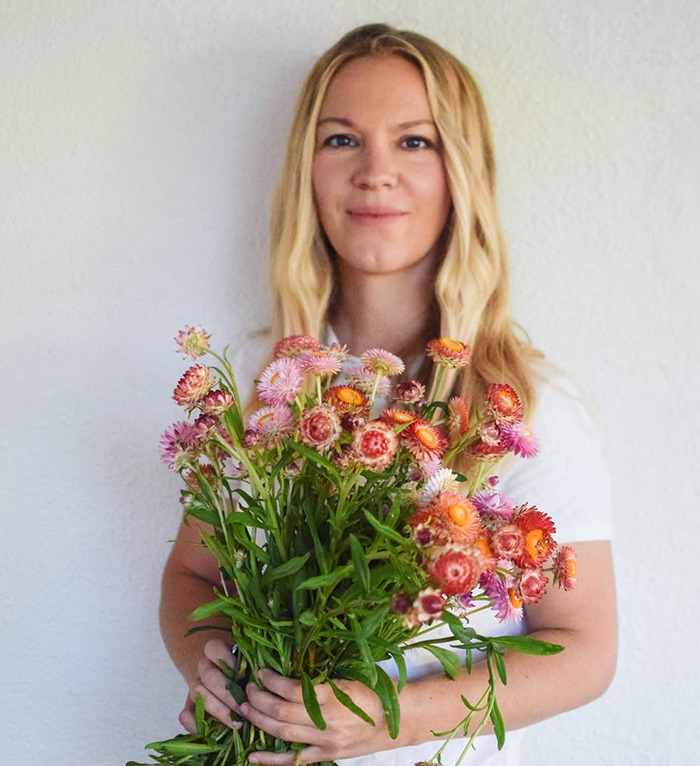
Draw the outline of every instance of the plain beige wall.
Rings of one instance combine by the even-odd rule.
[[[343,32],[360,23],[385,19],[430,34],[469,64],[482,85],[493,121],[501,178],[502,213],[512,261],[514,312],[538,343],[577,380],[599,418],[615,481],[622,652],[616,682],[603,700],[539,726],[529,739],[526,764],[671,764],[692,762],[696,747],[685,729],[696,706],[697,661],[686,633],[698,610],[695,545],[700,529],[690,482],[697,464],[698,296],[698,38],[700,14],[697,1],[579,0],[399,2],[179,0],[0,0],[0,294],[1,402],[0,705],[4,715],[3,766],[94,766],[141,758],[143,743],[174,733],[184,690],[160,643],[156,619],[160,571],[178,521],[177,480],[159,464],[156,446],[161,430],[178,415],[169,395],[183,367],[170,339],[186,323],[203,323],[221,344],[266,321],[265,237],[267,208],[301,78],[317,55]]]

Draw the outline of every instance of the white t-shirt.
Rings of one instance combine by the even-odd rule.
[[[509,456],[498,465],[498,491],[520,504],[525,502],[552,516],[556,526],[555,538],[559,544],[612,539],[610,478],[603,458],[598,435],[588,412],[571,383],[562,374],[552,372],[543,365],[538,370],[536,411],[530,425],[539,442],[539,453],[533,460]],[[474,750],[464,760],[468,766],[518,766],[520,743],[526,729],[507,732],[505,747],[499,752],[494,735],[479,736]],[[340,766],[411,766],[421,760],[429,760],[438,749],[440,742],[436,741],[339,761]],[[257,375],[269,349],[265,338],[254,344],[244,343],[236,357],[234,369],[244,402],[252,388],[252,379]],[[526,625],[501,623],[492,611],[486,610],[473,616],[468,624],[484,635],[515,635],[526,632]],[[444,673],[440,663],[424,649],[406,653],[409,679]],[[466,739],[454,739],[441,754],[445,766],[455,763],[466,743]],[[382,664],[390,675],[397,676],[393,659]],[[454,723],[445,722],[445,729],[457,723],[463,713],[456,711]],[[350,358],[347,363],[357,362],[357,358]]]

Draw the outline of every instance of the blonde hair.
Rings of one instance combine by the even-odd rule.
[[[290,334],[320,336],[326,323],[334,276],[333,266],[314,206],[311,177],[317,119],[328,84],[336,72],[351,59],[367,56],[400,55],[417,65],[423,75],[433,117],[444,148],[443,153],[452,199],[452,209],[444,235],[445,250],[435,280],[435,294],[439,315],[439,335],[461,340],[473,348],[472,363],[461,375],[453,390],[465,398],[470,406],[480,398],[488,382],[509,382],[521,396],[526,412],[533,410],[536,397],[531,362],[543,356],[525,339],[518,338],[509,308],[509,287],[505,251],[496,198],[496,172],[492,138],[483,99],[471,74],[458,59],[427,37],[381,24],[372,24],[353,29],[321,56],[304,83],[291,129],[285,163],[275,193],[271,212],[270,241],[273,297],[273,341]]]

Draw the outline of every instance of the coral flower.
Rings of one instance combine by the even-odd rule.
[[[552,536],[556,531],[554,523],[549,516],[539,511],[534,507],[521,506],[515,513],[512,518],[513,523],[524,533],[524,550],[521,556],[515,560],[520,567],[532,566],[539,566],[545,562],[555,547],[555,543]]]
[[[203,398],[200,404],[201,411],[206,414],[220,415],[234,405],[233,398],[230,393],[224,390],[219,389],[210,392]]]
[[[435,550],[427,565],[426,570],[430,578],[440,589],[445,595],[460,595],[473,589],[478,583],[482,568],[482,560],[479,551],[473,548],[449,547]]]
[[[270,405],[290,404],[301,390],[304,378],[304,371],[297,358],[281,357],[271,362],[263,371],[256,386],[261,401]]]
[[[404,429],[400,434],[403,445],[417,460],[425,460],[436,457],[441,457],[445,452],[448,446],[448,440],[444,432],[441,428],[421,419],[417,418]]]
[[[324,402],[340,413],[353,412],[366,416],[369,414],[368,401],[367,395],[357,389],[350,386],[337,385],[329,388],[324,392],[323,397]]]
[[[573,589],[577,581],[578,571],[578,562],[577,555],[574,549],[569,546],[561,546],[557,551],[554,560],[554,581],[557,586],[565,590],[569,590]]]
[[[537,440],[530,428],[521,421],[513,423],[505,423],[500,426],[501,440],[503,445],[514,452],[515,454],[525,458],[531,458],[538,454],[539,449]]]
[[[320,348],[320,344],[315,338],[305,335],[292,335],[284,338],[277,342],[273,351],[274,358],[285,357],[298,357],[302,352],[316,350]]]
[[[425,396],[425,386],[421,383],[415,380],[409,380],[397,384],[394,395],[396,400],[408,404],[417,404],[423,401]]]
[[[359,427],[354,433],[352,444],[352,448],[356,452],[361,463],[375,471],[381,471],[391,463],[396,453],[398,445],[398,437],[393,429],[380,420],[372,420]]]
[[[457,475],[447,468],[441,467],[427,480],[420,492],[420,503],[424,506],[430,504],[436,497],[441,492],[448,490],[456,490],[458,486]]]
[[[493,571],[484,571],[480,578],[480,584],[485,594],[491,601],[491,608],[495,611],[498,618],[501,622],[510,623],[521,621],[523,616],[522,602],[517,595],[512,574],[501,575]],[[507,564],[506,562],[498,562],[498,565]]]
[[[525,535],[520,527],[515,524],[510,523],[506,523],[494,530],[491,536],[491,546],[496,556],[503,559],[520,560],[525,550]]]
[[[463,494],[454,490],[447,490],[439,493],[432,504],[438,512],[450,520],[451,524],[452,536],[454,542],[464,545],[474,542],[483,533],[478,512],[471,500]]]
[[[317,405],[304,412],[299,422],[299,436],[304,443],[314,448],[319,452],[327,449],[333,445],[341,433],[340,419],[337,413],[326,405]]]
[[[201,443],[201,435],[195,426],[184,421],[180,421],[167,428],[160,438],[160,456],[165,465],[174,470],[179,470],[191,464],[196,457]]]
[[[522,418],[523,412],[521,402],[517,393],[512,387],[506,384],[490,384],[485,393],[485,402],[487,407],[493,415],[497,422],[502,423],[512,423]]]
[[[416,415],[405,410],[395,409],[385,409],[380,418],[389,425],[400,426],[404,426],[416,420]]]
[[[246,418],[245,429],[252,431],[265,440],[272,442],[290,435],[294,428],[294,419],[291,410],[284,405],[264,406]]]
[[[414,539],[419,547],[443,546],[447,545],[453,541],[452,532],[453,526],[442,510],[431,504],[417,510],[409,520],[409,524],[413,529]]]
[[[367,395],[371,394],[374,389],[378,374],[366,368],[361,364],[355,364],[347,367],[345,373],[350,385],[356,388]],[[379,382],[377,383],[376,394],[379,397],[388,397],[391,392],[392,385],[390,379],[385,376],[379,376]]]
[[[427,354],[434,362],[438,364],[455,368],[461,368],[469,364],[471,360],[471,349],[460,341],[448,338],[432,339],[427,345]]]
[[[179,381],[174,391],[173,396],[174,400],[180,405],[185,407],[188,411],[192,411],[199,403],[202,399],[215,386],[215,380],[210,368],[204,365],[194,365],[188,369]]]
[[[523,603],[535,603],[540,600],[545,593],[548,580],[546,576],[539,567],[533,567],[524,569],[517,578],[516,585],[516,592]]]
[[[510,519],[515,509],[515,503],[504,495],[494,490],[484,490],[473,494],[472,499],[480,514],[485,518],[495,517],[503,519]]]
[[[206,333],[204,329],[200,324],[195,327],[186,326],[184,330],[179,332],[174,339],[179,347],[179,352],[183,353],[183,358],[189,357],[193,360],[204,355],[209,348],[209,340],[211,335]]]
[[[395,376],[401,374],[405,368],[404,362],[397,356],[383,349],[377,348],[373,348],[364,352],[360,357],[360,361],[364,367],[378,374],[391,376]]]
[[[302,352],[298,357],[299,363],[304,371],[320,377],[332,377],[340,372],[342,364],[342,360],[339,355],[329,350],[322,348],[315,350]]]
[[[457,442],[459,438],[465,435],[469,429],[469,411],[465,401],[462,397],[456,396],[450,399],[448,403],[448,414],[447,421],[449,434],[453,444]]]

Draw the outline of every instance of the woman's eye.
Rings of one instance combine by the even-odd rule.
[[[433,145],[429,140],[419,136],[410,136],[403,139],[402,144],[408,149],[414,149],[429,148]]]
[[[354,146],[356,142],[352,137],[346,134],[338,134],[328,137],[323,143],[324,146],[328,146],[336,148],[340,148]]]

